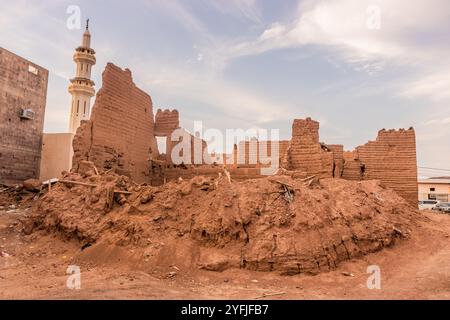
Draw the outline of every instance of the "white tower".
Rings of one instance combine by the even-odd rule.
[[[91,68],[96,64],[95,51],[90,47],[91,43],[91,36],[89,30],[89,18],[86,24],[86,30],[83,35],[82,45],[76,49],[73,58],[74,61],[77,65],[76,77],[70,80],[71,84],[69,86],[69,92],[72,96],[72,102],[70,120],[69,129],[71,133],[75,134],[82,120],[89,120],[90,114],[90,105],[91,99],[95,94],[94,83],[91,79]]]

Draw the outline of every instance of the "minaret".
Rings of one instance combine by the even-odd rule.
[[[69,86],[69,92],[72,96],[72,102],[70,120],[69,129],[71,133],[75,134],[82,120],[89,120],[90,114],[90,106],[91,98],[95,95],[94,82],[90,79],[92,66],[96,65],[95,51],[90,47],[91,43],[91,36],[89,30],[89,18],[86,24],[86,29],[83,35],[82,45],[76,49],[73,58],[74,61],[77,65],[76,77],[70,80],[71,84]]]

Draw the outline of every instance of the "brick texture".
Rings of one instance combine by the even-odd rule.
[[[416,147],[416,141],[414,128],[406,130],[402,129],[398,130],[384,130],[379,131],[376,141],[371,141],[364,145],[356,148],[359,159],[363,167],[363,180],[380,179],[386,186],[391,188],[413,205],[417,206],[418,196],[417,170]]]
[[[9,184],[18,183],[31,178],[38,178],[40,165],[44,119],[48,80],[48,71],[43,68],[20,57],[0,47],[0,183]],[[34,113],[34,119],[30,120],[21,119],[20,114],[23,109],[31,109]]]
[[[310,118],[306,119],[295,119],[292,128],[292,138],[287,153],[287,158],[289,169],[304,171],[311,175],[315,175],[319,177],[333,177],[334,159],[334,155],[332,151],[320,143],[319,142],[319,122],[315,121]]]
[[[180,127],[179,120],[179,112],[176,110],[164,110],[158,109],[155,118],[155,125],[154,132],[156,136],[166,137],[170,137],[173,131]]]
[[[150,96],[141,90],[133,83],[131,71],[127,69],[123,70],[109,62],[103,74],[103,86],[97,95],[96,101],[89,121],[84,121],[78,130],[73,142],[74,152],[73,164],[75,169],[81,160],[93,161],[98,168],[104,169],[115,168],[119,172],[126,174],[138,182],[146,182],[150,180],[150,159],[157,158],[158,154],[156,139],[154,135],[154,126],[152,101]]]

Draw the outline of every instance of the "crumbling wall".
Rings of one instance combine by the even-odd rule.
[[[241,141],[237,147],[236,153],[237,151],[236,157],[237,165],[241,167],[260,168],[270,166],[270,164],[264,163],[267,160],[263,157],[272,157],[272,148],[278,148],[279,164],[281,164],[286,155],[287,150],[289,146],[290,142],[289,140],[273,141],[259,141],[256,139],[252,139],[249,141]]]
[[[167,110],[169,109],[164,110],[158,109],[155,118],[155,125],[154,132],[155,136],[166,137],[170,137],[173,131],[180,127],[179,120],[179,114],[178,110]]]
[[[415,132],[413,128],[407,130],[403,129],[397,130],[384,130],[379,131],[376,141],[371,141],[364,145],[357,147],[356,151],[363,167],[363,179],[367,180],[378,179],[382,181],[386,186],[393,189],[400,195],[413,205],[417,207],[418,195],[417,170],[416,145]]]
[[[75,170],[81,160],[90,160],[100,169],[113,169],[129,176],[138,182],[149,182],[150,165],[149,160],[157,157],[158,153],[156,140],[154,134],[153,108],[151,97],[136,86],[132,79],[132,73],[129,69],[123,70],[109,62],[103,74],[103,86],[97,95],[95,104],[89,121],[83,122],[78,130],[73,142],[74,152],[73,163]]]
[[[364,168],[361,162],[358,157],[358,155],[356,151],[346,151],[343,155],[344,161],[344,165],[342,174],[342,178],[348,180],[350,180],[359,181],[363,179],[363,174]]]
[[[322,177],[333,177],[333,167],[334,159],[333,152],[320,143],[319,142],[319,122],[315,121],[310,118],[306,119],[295,119],[292,128],[292,138],[287,153],[287,161],[289,169],[296,170],[301,170],[306,172],[311,175],[316,175]]]
[[[333,172],[333,177],[337,178],[341,178],[343,173],[344,165],[344,149],[343,145],[327,145],[327,146],[331,151],[333,154],[333,167],[334,165]]]

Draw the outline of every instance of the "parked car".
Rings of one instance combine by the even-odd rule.
[[[424,201],[419,201],[419,209],[422,210],[430,210],[435,208],[435,207],[439,202],[436,200],[422,200]]]
[[[450,202],[440,202],[432,209],[435,210],[439,211],[443,213],[450,213]]]

